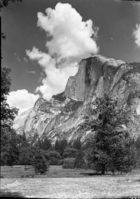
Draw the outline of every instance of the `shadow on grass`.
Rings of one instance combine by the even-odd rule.
[[[4,190],[4,189],[0,191],[0,199],[1,197],[4,198],[2,197],[11,198],[26,198],[20,194],[21,193],[15,192],[11,192],[8,190]]]
[[[100,176],[104,174],[99,173],[80,173],[81,175],[90,176]]]
[[[122,197],[116,198],[118,197],[114,198],[113,196],[113,199],[126,199],[139,198],[137,197],[132,197],[134,196],[131,197],[127,196],[129,197],[125,196],[127,197]],[[106,199],[112,199],[110,198],[105,198]],[[104,198],[100,198],[100,199],[104,199]],[[96,198],[91,198],[94,199]]]

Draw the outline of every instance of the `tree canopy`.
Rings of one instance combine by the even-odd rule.
[[[10,128],[15,117],[18,112],[18,109],[16,108],[10,108],[9,104],[7,102],[7,97],[10,91],[11,81],[10,74],[11,70],[10,68],[2,67],[1,72],[1,126],[4,127],[8,127]]]
[[[93,163],[95,171],[99,171],[103,174],[105,174],[105,171],[129,171],[134,164],[136,155],[134,147],[132,144],[130,135],[128,130],[127,129],[127,125],[129,121],[129,119],[127,116],[126,112],[125,107],[123,107],[119,108],[117,105],[117,101],[114,101],[111,99],[106,95],[101,99],[97,99],[97,100],[93,107],[94,107],[90,112],[90,117],[86,119],[85,128],[94,132],[94,136],[88,141],[87,159],[89,163]],[[96,118],[92,115],[96,113]]]

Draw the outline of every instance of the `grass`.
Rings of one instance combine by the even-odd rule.
[[[130,173],[121,175],[93,175],[93,171],[89,170],[79,169],[64,169],[60,166],[51,166],[48,172],[44,175],[39,175],[34,178],[20,178],[20,175],[26,175],[28,172],[28,175],[33,173],[33,168],[29,166],[28,170],[24,170],[24,166],[14,167],[12,169],[9,167],[1,167],[1,175],[6,178],[1,178],[1,186],[2,194],[10,193],[14,195],[16,193],[24,197],[62,198],[115,198],[122,198],[136,196],[140,198],[140,170],[136,170]]]
[[[11,167],[7,166],[2,166],[1,169],[1,176],[3,176],[5,178],[20,178],[22,176],[28,176],[32,177],[34,175],[34,177],[38,177],[42,178],[46,177],[55,178],[72,177],[83,177],[88,176],[92,174],[93,174],[93,172],[92,170],[78,169],[63,169],[62,166],[50,166],[49,171],[47,172],[43,175],[35,175],[34,172],[34,170],[32,166],[24,167],[26,166],[22,166],[18,165],[20,166],[15,166]]]

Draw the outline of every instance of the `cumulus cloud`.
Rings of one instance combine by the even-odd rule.
[[[91,36],[95,34],[96,36],[96,32],[97,31],[93,30],[93,24],[91,20],[86,21],[86,22],[82,21],[82,17],[80,15],[70,4],[66,4],[58,3],[55,8],[54,10],[50,8],[46,9],[45,11],[47,15],[45,15],[39,12],[38,15],[38,26],[45,30],[50,35],[54,37],[50,41],[46,43],[46,48],[47,46],[49,50],[49,54],[52,55],[56,53],[57,55],[60,59],[70,57],[75,57],[87,54],[88,53],[97,53],[98,49],[96,43],[91,37]]]
[[[47,36],[49,36],[49,40],[46,43],[46,48],[48,53],[41,52],[35,47],[33,47],[32,51],[28,50],[26,52],[30,59],[37,60],[39,64],[42,68],[46,75],[46,76],[42,81],[42,85],[37,88],[36,92],[40,91],[45,99],[50,99],[52,95],[61,92],[65,89],[66,83],[69,77],[70,76],[75,75],[78,69],[77,65],[80,60],[98,52],[99,48],[97,46],[96,41],[98,28],[93,26],[93,22],[89,19],[85,23],[80,15],[70,4],[66,4],[58,3],[55,7],[55,9],[49,8],[45,9],[46,15],[40,12],[37,14],[38,20],[37,25],[46,32]]]
[[[78,69],[77,66],[77,62],[67,63],[61,67],[60,68],[56,67],[56,60],[52,58],[47,54],[41,52],[37,49],[34,47],[32,51],[27,51],[27,54],[31,59],[38,60],[38,63],[42,66],[43,70],[47,76],[44,78],[42,78],[42,85],[36,88],[36,92],[40,91],[42,94],[44,98],[49,100],[53,94],[60,93],[60,92],[64,91],[67,81],[69,77],[75,75]]]
[[[35,95],[30,93],[25,89],[21,90],[19,90],[10,92],[7,99],[8,104],[12,107],[15,107],[19,109],[19,113],[21,113],[33,107],[35,102],[39,97],[39,95],[37,94]]]
[[[133,35],[135,39],[135,43],[139,48],[140,46],[140,24],[137,24],[135,29],[133,31]]]
[[[136,24],[135,29],[133,29],[133,36],[135,40],[135,43],[138,48],[140,48],[140,3],[136,2],[138,3],[134,4],[134,5],[136,9],[136,13],[137,11],[139,23]]]

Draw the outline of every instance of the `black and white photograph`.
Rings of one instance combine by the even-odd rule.
[[[119,199],[140,199],[140,0],[0,0],[1,30],[1,124],[0,147],[0,197],[62,199],[96,199],[110,198]]]

